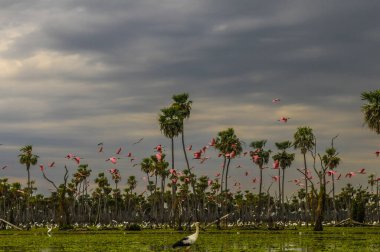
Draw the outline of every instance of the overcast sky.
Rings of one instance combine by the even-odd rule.
[[[379,89],[380,65],[380,1],[294,1],[166,0],[110,1],[96,0],[28,1],[0,0],[0,144],[0,166],[8,166],[0,171],[0,176],[25,183],[26,168],[18,163],[19,148],[28,144],[33,145],[34,152],[40,156],[39,164],[47,165],[54,160],[57,167],[47,169],[47,175],[62,183],[63,166],[68,165],[71,175],[76,169],[75,162],[64,158],[70,152],[83,158],[82,162],[90,165],[92,182],[99,172],[112,168],[120,168],[122,177],[121,186],[124,187],[128,176],[135,175],[139,179],[138,187],[141,192],[145,186],[139,166],[133,167],[128,158],[121,159],[116,166],[103,161],[114,154],[118,147],[123,147],[122,156],[132,151],[136,164],[144,157],[154,154],[153,147],[159,144],[169,146],[170,141],[161,135],[157,121],[159,110],[169,105],[173,94],[188,92],[193,103],[191,117],[186,123],[186,142],[197,151],[219,132],[233,126],[239,138],[249,145],[252,140],[268,139],[267,147],[277,152],[273,143],[292,139],[297,127],[307,125],[313,129],[318,141],[318,151],[322,153],[329,146],[332,136],[340,135],[334,142],[342,161],[338,169],[342,174],[367,168],[367,174],[339,181],[338,188],[348,183],[367,186],[368,174],[373,173],[380,177],[380,159],[373,154],[380,146],[380,138],[363,126],[360,92]],[[235,159],[231,165],[231,190],[235,181],[240,181],[242,190],[257,190],[258,186],[250,182],[259,172],[246,157]],[[221,161],[213,150],[207,150],[211,158],[204,164],[190,160],[196,175],[208,175],[213,178],[220,170]],[[40,193],[46,193],[52,187],[43,180],[39,169],[37,165],[30,170]],[[301,177],[296,168],[302,168],[302,156],[297,154],[295,164],[286,172],[289,180]],[[176,147],[177,169],[185,168],[179,138]],[[268,168],[264,174],[266,188],[277,171]],[[287,191],[289,195],[299,188],[288,182]],[[97,151],[99,142],[104,142],[104,154]],[[277,121],[282,116],[291,117],[286,124]],[[282,99],[276,104],[271,103],[274,98]],[[135,145],[131,144],[143,137],[143,141]],[[235,169],[240,164],[244,167]]]

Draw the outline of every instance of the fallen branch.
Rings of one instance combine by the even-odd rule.
[[[22,230],[22,229],[9,222],[5,220],[0,218],[0,222],[1,221],[7,224],[8,225],[9,225],[16,229],[21,230]]]
[[[227,214],[216,220],[212,222],[205,226],[205,228],[206,228],[216,223],[217,222],[222,220],[226,218],[230,215],[234,213],[230,213],[228,214]]]

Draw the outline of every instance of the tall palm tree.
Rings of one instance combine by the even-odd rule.
[[[189,118],[190,117],[192,102],[193,101],[189,100],[189,96],[186,92],[181,94],[173,95],[172,99],[173,99],[174,103],[172,105],[176,111],[181,125],[179,133],[181,134],[182,144],[182,146],[188,171],[190,174],[192,176],[185,146],[184,129],[184,120]],[[194,193],[194,183],[192,183],[193,191]]]
[[[261,212],[262,200],[262,189],[263,173],[264,165],[268,164],[271,151],[272,150],[264,150],[267,140],[261,140],[259,141],[255,141],[251,142],[250,147],[254,148],[255,150],[250,152],[253,162],[259,167],[260,173],[259,196],[259,208],[258,206],[259,211],[258,211],[260,216]]]
[[[31,195],[32,193],[30,179],[30,167],[36,165],[38,161],[39,156],[32,153],[33,149],[32,145],[27,145],[23,147],[20,150],[21,153],[18,155],[20,164],[24,164],[26,166],[27,174],[28,174],[27,181],[28,194]]]
[[[288,153],[287,151],[291,146],[292,148],[292,143],[289,141],[285,141],[281,142],[276,142],[275,144],[277,148],[280,152],[279,152],[273,156],[273,160],[278,160],[282,171],[282,175],[281,177],[280,170],[279,168],[279,175],[281,179],[279,179],[279,194],[281,205],[282,213],[284,213],[284,194],[285,174],[285,168],[290,167],[295,158],[295,154],[293,153]],[[282,180],[282,186],[280,186],[280,180]]]
[[[368,102],[363,105],[362,105],[361,109],[364,115],[364,124],[366,124],[370,130],[374,131],[378,134],[380,134],[380,89],[376,90],[367,92],[362,92],[361,94],[361,98],[362,100]]]
[[[309,202],[308,195],[308,186],[307,171],[307,167],[306,154],[307,152],[312,150],[315,145],[315,137],[311,128],[307,126],[303,126],[305,127],[298,127],[298,128],[294,135],[294,140],[293,144],[295,149],[300,149],[302,156],[303,154],[304,164],[304,177],[305,181],[306,203],[306,216],[310,215],[309,214],[308,203]],[[306,224],[308,227],[308,218],[306,218]]]
[[[233,128],[229,128],[226,130],[218,132],[215,143],[215,148],[218,149],[223,156],[224,160],[223,162],[223,166],[221,186],[221,190],[222,192],[223,182],[223,178],[225,178],[225,191],[227,191],[228,187],[228,173],[229,167],[231,160],[232,159],[236,156],[240,155],[242,151],[242,145],[240,140],[235,133],[234,129]]]
[[[162,109],[161,108],[161,113],[158,120],[159,122],[161,132],[168,138],[170,138],[171,142],[171,153],[172,169],[175,169],[174,156],[174,137],[177,137],[182,130],[183,123],[182,123],[179,115],[177,109],[173,106],[169,106],[171,107],[166,107]],[[176,198],[176,192],[177,188],[175,184],[172,187],[172,201],[175,202]],[[174,213],[176,209],[171,209]],[[173,208],[176,206],[173,203]]]
[[[364,124],[366,124],[370,130],[374,131],[377,133],[375,134],[380,134],[380,89],[376,90],[367,92],[362,92],[361,94],[361,98],[362,100],[367,102],[366,104],[362,105],[361,109],[364,115]],[[380,221],[380,216],[379,197],[377,197],[378,215],[378,221]]]

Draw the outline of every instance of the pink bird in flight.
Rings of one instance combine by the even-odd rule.
[[[287,121],[291,118],[289,117],[281,117],[278,121],[282,122],[283,123],[287,123]]]

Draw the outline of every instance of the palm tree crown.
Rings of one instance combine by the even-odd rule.
[[[368,125],[369,129],[374,131],[378,134],[380,134],[380,89],[374,91],[364,92],[360,95],[362,100],[367,102],[366,104],[362,105],[361,109],[364,115],[364,124]]]

